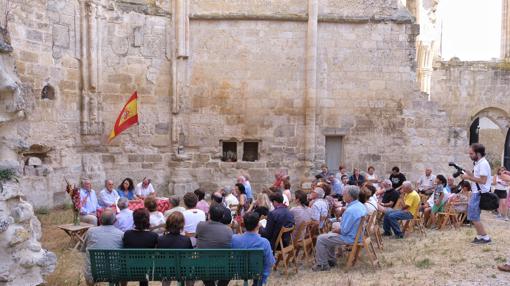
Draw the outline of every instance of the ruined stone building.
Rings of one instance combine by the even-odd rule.
[[[90,177],[99,190],[106,177],[118,181],[127,176],[139,181],[145,176],[151,177],[157,190],[164,194],[188,192],[199,186],[209,191],[228,183],[241,173],[249,175],[256,191],[270,183],[276,170],[287,170],[295,187],[309,179],[323,162],[335,170],[341,162],[349,168],[375,166],[379,174],[386,176],[393,166],[399,166],[410,179],[416,179],[425,166],[433,166],[436,172],[449,172],[447,162],[454,160],[468,166],[466,148],[478,126],[473,124],[476,118],[487,117],[499,127],[503,141],[510,125],[509,66],[504,62],[478,63],[440,60],[436,12],[438,0],[65,0],[0,0],[4,42],[12,45],[12,52],[2,54],[0,85],[2,89],[2,72],[17,80],[2,92],[1,101],[12,107],[0,112],[14,118],[0,125],[2,164],[20,163],[22,189],[35,207],[51,207],[64,202],[64,177],[76,181],[81,177]],[[135,89],[139,96],[139,125],[129,129],[108,145],[106,139],[122,106]],[[504,28],[503,47],[510,42],[508,29]]]

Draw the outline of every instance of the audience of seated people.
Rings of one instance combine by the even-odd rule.
[[[310,193],[296,189],[293,200],[288,176],[277,177],[279,184],[256,194],[251,204],[245,189],[249,183],[244,176],[238,176],[233,195],[230,186],[210,193],[210,203],[206,199],[206,193],[198,189],[183,196],[184,208],[180,206],[180,198],[174,195],[168,199],[169,208],[164,215],[158,211],[157,197],[148,191],[151,180],[145,179],[138,185],[135,192],[131,178],[124,179],[117,190],[113,189],[113,181],[107,180],[98,200],[89,180],[83,180],[80,191],[82,206],[80,213],[82,221],[96,224],[96,212],[102,207],[101,226],[91,228],[86,237],[84,248],[166,248],[170,249],[213,248],[224,248],[247,249],[260,248],[264,250],[264,272],[261,281],[254,281],[254,285],[262,285],[266,283],[275,260],[272,252],[281,246],[275,244],[282,227],[295,227],[293,232],[282,237],[285,246],[297,235],[296,231],[305,222],[318,221],[322,230],[330,213],[342,218],[328,228],[331,232],[318,235],[315,248],[316,260],[313,271],[325,271],[336,265],[336,247],[353,243],[362,217],[378,211],[384,213],[383,222],[384,235],[394,235],[398,238],[404,238],[404,230],[400,230],[399,220],[409,220],[419,217],[420,197],[409,181],[402,181],[400,192],[396,188],[404,176],[395,168],[391,180],[379,180],[371,166],[364,177],[356,167],[350,181],[345,168],[340,168],[340,182],[324,165]],[[439,174],[434,181],[435,191],[431,196],[432,204],[424,209],[424,214],[432,216],[442,210],[448,197],[445,188],[449,182]],[[466,212],[470,188],[469,182],[460,183],[460,192],[450,197],[450,203],[457,212]],[[133,211],[129,209],[129,199],[144,198],[144,207]],[[433,176],[428,168],[417,186],[424,188],[429,184],[428,178]],[[229,281],[204,281],[204,285],[227,285]],[[236,221],[231,211],[231,205],[239,205]],[[402,192],[403,204],[401,208],[396,205],[401,196]],[[87,283],[91,282],[90,271],[86,273]],[[148,285],[146,281],[140,281],[140,285]],[[163,285],[170,285],[170,281],[163,281]],[[193,285],[194,281],[187,281],[186,285]],[[138,186],[146,191],[138,192]],[[267,218],[261,222],[262,216]]]

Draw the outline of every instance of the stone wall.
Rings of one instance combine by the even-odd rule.
[[[133,177],[137,182],[145,176],[152,177],[156,189],[164,194],[185,192],[199,186],[209,191],[225,184],[233,184],[233,178],[241,173],[250,175],[256,191],[271,182],[273,173],[281,169],[289,171],[294,187],[311,178],[325,158],[325,135],[343,135],[343,161],[348,167],[374,165],[381,175],[386,175],[395,164],[415,180],[425,165],[436,165],[438,170],[444,170],[447,161],[456,158],[452,150],[466,147],[456,131],[449,128],[447,114],[418,91],[416,80],[415,40],[418,30],[413,18],[399,0],[320,1],[230,0],[219,1],[67,0],[42,0],[26,2],[20,0],[9,18],[18,74],[36,102],[26,124],[19,125],[20,131],[27,135],[26,146],[19,159],[24,165],[23,189],[33,190],[26,195],[38,207],[51,207],[64,202],[64,176],[74,181],[81,177],[92,177],[95,189],[100,189],[105,178],[111,178],[118,182],[125,177]],[[108,145],[105,140],[121,107],[134,89],[139,93],[140,124],[131,128]],[[222,141],[236,142],[239,161],[222,162]],[[259,159],[254,162],[242,161],[243,142],[257,142]],[[431,137],[440,147],[431,145]]]
[[[500,127],[498,141],[488,145],[488,153],[495,153],[491,148],[495,148],[502,151],[506,134],[510,126],[510,92],[508,88],[510,81],[510,70],[506,62],[462,62],[457,59],[453,59],[448,62],[439,62],[435,65],[432,81],[432,90],[431,94],[432,100],[439,103],[440,108],[447,111],[451,131],[458,134],[461,140],[469,143],[469,129],[474,119],[478,117],[487,117]],[[480,141],[487,142],[486,138],[481,134]],[[497,158],[501,154],[491,154]]]

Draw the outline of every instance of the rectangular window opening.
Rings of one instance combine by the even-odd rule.
[[[253,162],[259,160],[259,142],[244,142],[243,145],[243,156],[242,160],[244,161],[248,161]]]
[[[226,141],[228,142],[222,142],[222,161],[229,162],[237,162],[237,142],[230,142]]]

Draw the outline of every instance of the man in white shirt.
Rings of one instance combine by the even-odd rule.
[[[232,194],[232,187],[228,186],[225,186],[222,190],[222,192],[225,198],[225,204],[227,208],[230,208],[231,205],[238,205],[239,203],[238,199]]]
[[[313,221],[317,221],[320,223],[320,227],[322,228],[324,223],[325,222],[320,219],[326,217],[327,219],[329,209],[328,204],[326,200],[324,200],[325,193],[323,189],[318,187],[317,186],[310,194],[312,218]]]
[[[138,198],[143,199],[144,199],[150,195],[155,195],[156,194],[154,189],[151,183],[151,180],[147,178],[144,178],[143,181],[136,185],[135,192],[135,194]]]
[[[205,221],[206,217],[205,213],[201,210],[196,208],[198,201],[198,197],[194,193],[190,192],[184,195],[183,199],[186,209],[183,213],[185,223],[184,228],[185,233],[196,233],[196,228],[199,222]]]
[[[419,179],[417,183],[419,192],[424,193],[428,195],[432,194],[434,191],[434,183],[436,176],[432,174],[432,169],[430,168],[426,168],[425,171],[425,175],[422,175]]]
[[[491,238],[486,232],[480,220],[480,215],[481,211],[480,206],[481,193],[485,193],[490,192],[492,179],[491,178],[491,168],[489,163],[485,157],[485,148],[482,144],[476,143],[471,145],[468,152],[470,157],[474,163],[474,173],[464,169],[464,174],[461,175],[463,179],[471,182],[471,188],[472,192],[468,206],[467,217],[473,224],[478,234],[472,242],[473,244],[485,244],[491,242]]]
[[[134,224],[133,217],[133,211],[131,211],[128,207],[129,202],[127,198],[124,197],[119,199],[117,205],[120,211],[119,212],[116,216],[116,220],[114,224],[114,226],[124,232],[133,229]]]
[[[117,192],[114,188],[114,184],[112,180],[106,180],[105,183],[105,187],[104,189],[100,191],[98,201],[99,205],[103,208],[107,208],[117,204],[118,199],[119,201],[119,196]]]

